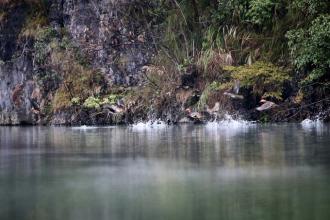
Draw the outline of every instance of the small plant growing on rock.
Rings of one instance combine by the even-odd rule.
[[[120,95],[114,94],[110,94],[108,97],[110,105],[111,104],[116,104],[116,102],[122,97]]]
[[[79,97],[75,97],[71,99],[71,104],[75,106],[79,105],[81,100],[80,99]]]
[[[101,100],[92,96],[91,96],[87,98],[84,103],[83,106],[90,109],[99,109],[101,105],[100,101]]]
[[[104,105],[108,104],[112,105],[116,104],[118,100],[123,96],[115,94],[111,94],[109,95],[108,96],[103,98],[102,101],[99,102],[100,105]]]

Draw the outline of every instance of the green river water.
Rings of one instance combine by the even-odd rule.
[[[0,220],[305,220],[330,220],[330,126],[315,124],[288,124],[256,125],[239,122],[231,122],[222,124],[169,126],[161,125],[139,125],[128,127],[0,127]]]

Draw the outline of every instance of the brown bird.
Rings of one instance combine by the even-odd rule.
[[[272,109],[278,106],[278,105],[273,102],[265,100],[266,99],[262,99],[260,102],[262,105],[256,108],[256,110],[261,112],[264,111],[271,109]]]

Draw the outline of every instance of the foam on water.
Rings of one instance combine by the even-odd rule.
[[[150,131],[154,130],[163,129],[167,127],[168,126],[165,122],[159,121],[151,122],[153,121],[149,121],[147,122],[140,122],[136,124],[132,125],[133,132],[134,131],[143,131],[150,130]]]
[[[234,129],[238,129],[247,128],[253,126],[255,126],[255,123],[250,121],[248,121],[241,119],[234,119],[231,115],[227,114],[226,114],[224,118],[225,119],[219,120],[221,121],[208,122],[206,126],[209,129],[219,128]]]
[[[227,114],[228,115],[225,115],[224,119],[220,121],[207,122],[205,126],[208,130],[217,129],[224,129],[233,131],[234,130],[240,130],[245,129],[252,126],[256,126],[254,122],[248,121],[241,119],[234,119],[231,115]],[[161,121],[157,121],[153,122],[151,121],[147,121],[149,122],[140,122],[136,124],[132,125],[133,132],[134,131],[150,131],[161,130],[167,128],[168,126],[165,122]]]
[[[100,126],[88,126],[84,125],[82,126],[72,127],[73,130],[86,130],[99,129],[114,128],[114,126],[102,126],[104,127]]]
[[[323,127],[324,124],[323,121],[318,118],[314,120],[308,119],[306,119],[301,122],[301,125],[303,129],[311,129],[315,128],[319,129]]]
[[[239,133],[244,133],[255,127],[257,125],[253,122],[248,121],[241,119],[235,119],[231,116],[230,115],[226,115],[223,119],[219,121],[209,122],[206,125],[206,131],[220,138],[220,136],[224,137],[228,139],[238,134]]]
[[[219,121],[207,122],[205,126],[208,130],[224,129],[234,131],[232,130],[237,130],[237,131],[248,128],[256,125],[254,122],[248,121],[241,119],[236,119],[232,116],[228,114],[226,114],[223,119]],[[151,131],[160,130],[168,128],[168,124],[162,121],[158,120],[156,121],[140,122],[133,125],[129,127],[134,131],[140,132],[143,131]],[[83,131],[87,130],[100,129],[109,128],[113,128],[116,126],[109,126],[105,127],[97,126],[88,126],[84,125],[82,126],[72,127],[73,130],[83,130]]]
[[[313,120],[309,119],[306,119],[301,122],[302,129],[306,131],[307,132],[316,132],[317,135],[320,135],[327,131],[328,128],[324,122],[324,121],[321,120],[320,117],[315,117],[317,118]]]

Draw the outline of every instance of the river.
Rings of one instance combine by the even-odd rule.
[[[280,124],[260,125],[241,122],[229,122],[220,124],[171,126],[161,125],[146,125],[142,124],[125,127],[0,127],[0,220],[187,220],[326,220],[330,219],[330,126],[317,124]]]

